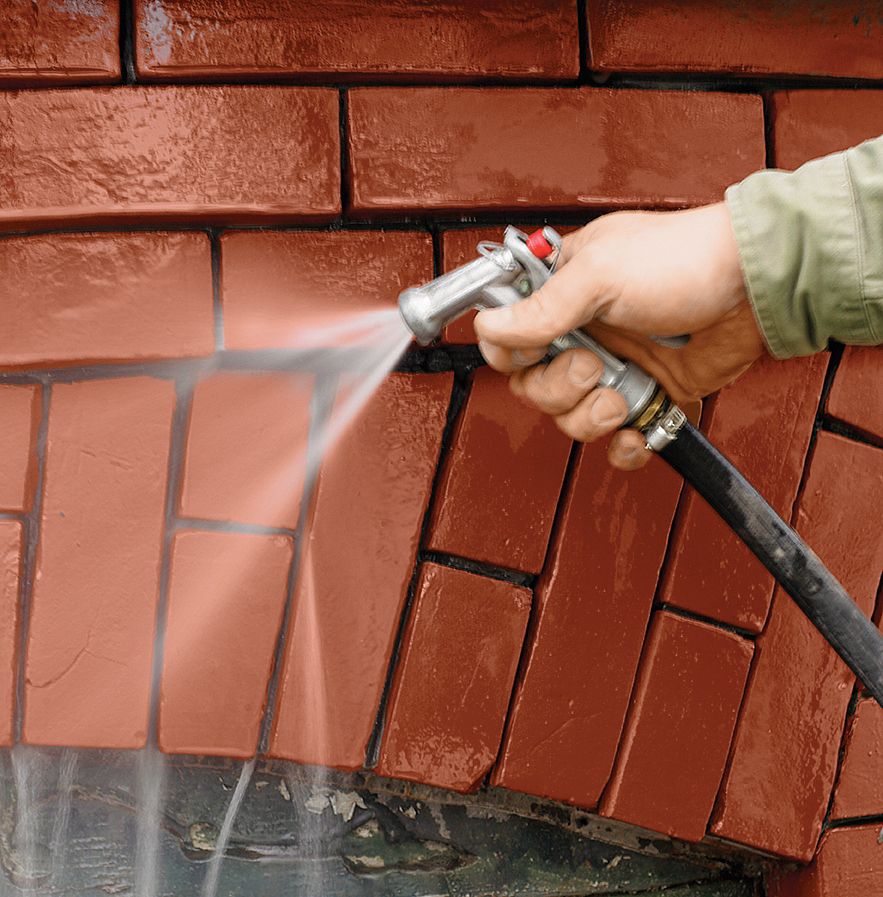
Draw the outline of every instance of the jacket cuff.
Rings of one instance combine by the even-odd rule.
[[[868,342],[868,321],[863,308],[859,233],[846,154],[839,153],[810,162],[793,172],[760,171],[726,190],[726,200],[739,250],[746,290],[760,328],[771,354],[778,358],[812,354],[824,348],[831,337],[846,342]]]

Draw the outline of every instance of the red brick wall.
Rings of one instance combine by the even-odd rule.
[[[333,392],[322,368],[286,370],[301,324],[321,310],[392,306],[400,289],[460,262],[510,220],[571,227],[608,208],[673,207],[718,200],[726,186],[764,164],[788,167],[883,132],[883,6],[856,2],[781,3],[458,0],[444,4],[347,0],[143,0],[79,3],[0,0],[0,503],[3,621],[0,637],[1,742],[135,748],[150,742],[169,752],[249,756],[259,749],[290,760],[378,772],[464,791],[490,783],[574,804],[685,839],[711,834],[781,857],[809,861],[828,827],[819,860],[795,877],[782,872],[770,886],[781,897],[855,897],[879,890],[883,850],[866,831],[882,821],[879,712],[866,698],[851,702],[852,677],[734,537],[660,462],[633,476],[606,469],[601,446],[575,451],[538,416],[516,405],[493,373],[473,370],[468,321],[450,330],[448,347],[412,354],[387,381],[306,493],[303,460],[311,422],[332,411]],[[706,404],[703,424],[872,612],[883,563],[878,517],[883,493],[882,350],[850,349],[780,364],[766,360]]]

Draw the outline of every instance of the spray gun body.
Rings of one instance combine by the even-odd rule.
[[[404,320],[421,345],[426,345],[440,336],[445,326],[472,308],[488,308],[514,304],[539,289],[553,275],[561,243],[561,236],[549,226],[529,236],[511,226],[505,229],[503,244],[481,243],[478,247],[479,257],[426,284],[405,290],[399,297],[399,307]],[[573,330],[554,341],[550,348],[551,356],[573,348],[586,348],[602,360],[603,368],[599,381],[601,387],[614,389],[622,395],[628,407],[626,424],[641,430],[645,435],[648,447],[657,450],[673,439],[672,432],[684,418],[683,413],[668,400],[654,378],[633,363],[619,359],[582,330]]]

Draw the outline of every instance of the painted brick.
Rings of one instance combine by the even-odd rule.
[[[301,348],[315,344],[319,333],[360,312],[396,307],[398,295],[404,288],[433,278],[432,237],[426,232],[337,231],[333,232],[298,232],[240,232],[225,234],[221,240],[221,290],[224,316],[225,346],[230,349]],[[338,343],[346,337],[343,333],[333,336]]]
[[[768,897],[869,897],[883,893],[883,842],[880,837],[880,823],[857,827],[847,827],[831,830],[824,836],[818,855],[810,866],[796,870],[783,868],[768,873],[765,884]]]
[[[377,773],[460,791],[469,791],[479,787],[497,756],[531,606],[531,590],[507,583],[428,563],[422,568],[415,601],[391,695]]]
[[[781,362],[767,358],[758,362],[735,383],[722,389],[703,414],[703,428],[715,446],[725,453],[783,517],[789,520],[801,477],[829,357],[823,354]],[[739,539],[702,498],[688,488],[681,507],[661,593],[664,602],[759,633],[765,623],[775,583],[773,579]]]
[[[145,744],[171,425],[175,396],[172,382],[140,377],[53,386],[51,397],[41,530],[27,650],[24,739],[27,743],[96,748],[138,748]]]
[[[297,525],[304,483],[313,378],[307,374],[222,372],[200,382],[194,392],[187,437],[186,455],[180,501],[180,514],[186,517],[293,528]]]
[[[172,554],[159,720],[159,743],[162,750],[169,753],[250,757],[256,752],[276,643],[283,616],[292,551],[292,540],[279,536],[187,531],[176,534]]]
[[[40,388],[36,386],[0,385],[0,460],[0,512],[28,511],[32,503],[36,476],[36,433],[39,422],[40,408]]]
[[[878,347],[846,347],[829,395],[826,408],[827,413],[853,426],[871,437],[883,440],[883,391],[880,386],[883,381],[883,351]]]
[[[583,446],[550,556],[537,591],[537,621],[524,673],[517,690],[500,763],[494,774],[494,784],[591,808],[596,806],[611,771],[640,655],[656,583],[681,483],[680,478],[656,458],[644,470],[626,474],[608,467],[605,447],[597,443]]]
[[[66,2],[47,3],[30,0],[1,0],[0,7],[0,85],[21,86],[60,83],[95,83],[116,81],[120,79],[119,3],[114,0],[92,0],[88,3]]]
[[[537,572],[542,568],[572,442],[558,430],[552,419],[512,396],[507,379],[489,368],[478,369],[445,463],[433,509],[428,548],[520,571]]]
[[[746,95],[671,91],[587,89],[501,89],[382,88],[352,90],[349,103],[351,203],[358,212],[481,209],[579,209],[633,205],[670,207],[720,200],[725,187],[764,165],[763,124],[760,98]]]
[[[211,0],[138,0],[135,6],[136,67],[140,76],[156,79],[252,78],[261,76],[334,74],[335,79],[362,76],[470,80],[575,78],[580,70],[576,5],[568,0],[547,0],[539,5],[528,0],[460,0],[434,5],[404,3],[399,0],[376,0],[367,6],[358,0],[317,0],[309,4],[291,0],[240,0],[234,3]]]
[[[692,842],[703,838],[724,769],[754,649],[750,641],[707,624],[662,612],[656,614],[650,631],[626,727],[612,777],[600,807],[601,814]]]
[[[355,770],[363,765],[415,561],[421,527],[430,496],[452,384],[450,374],[424,375],[394,374],[385,380],[362,412],[325,457],[316,488],[298,579],[271,747],[274,757]]]
[[[811,159],[845,149],[883,133],[883,96],[876,90],[831,90],[801,90],[776,92],[772,96],[771,117],[775,167],[793,169]],[[875,52],[875,59],[880,70],[877,77],[883,76],[883,66],[879,53]],[[883,35],[883,25],[878,25],[881,35]]]
[[[0,95],[0,133],[7,135],[0,147],[0,228],[36,227],[63,220],[66,225],[176,220],[257,223],[331,217],[339,210],[339,103],[337,90],[312,88],[235,86],[168,87],[112,89],[21,91]]]
[[[68,234],[11,238],[0,241],[0,294],[8,298],[0,303],[0,365],[29,367],[115,361],[137,361],[211,354],[214,344],[210,250],[207,236],[199,233],[134,233],[126,234]],[[13,301],[12,297],[27,297],[27,301]]]
[[[477,257],[477,246],[481,241],[502,242],[505,227],[499,226],[445,230],[442,235],[441,244],[442,265],[444,270],[448,271]],[[473,323],[475,312],[471,312],[460,317],[445,329],[444,341],[449,344],[475,344],[477,340],[474,330]],[[578,229],[571,225],[552,225],[563,235]],[[537,229],[538,225],[527,225],[514,225],[528,234]]]
[[[22,550],[22,524],[17,520],[0,520],[0,611],[2,623],[0,627],[0,746],[11,746],[13,742],[17,661],[18,605]]]
[[[603,71],[660,72],[709,72],[736,75],[815,75],[858,78],[883,78],[879,49],[883,28],[874,8],[857,0],[820,0],[811,4],[764,2],[760,0],[711,0],[690,4],[652,0],[588,0],[588,27],[592,68]]]
[[[847,733],[845,750],[831,816],[835,819],[853,818],[883,814],[883,710],[873,699],[865,699],[858,703]]]
[[[772,853],[806,861],[812,858],[834,782],[841,736],[854,677],[787,595],[777,589],[766,630],[758,641],[758,654],[735,737],[731,759],[712,821],[713,833]],[[883,495],[883,451],[821,431],[817,441],[797,517],[797,529],[869,616],[883,565],[883,541],[868,537],[876,524]]]

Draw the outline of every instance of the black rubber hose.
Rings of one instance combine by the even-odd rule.
[[[745,543],[770,572],[883,707],[883,636],[858,607],[840,583],[813,552],[727,459],[693,426],[686,422],[679,432],[676,439],[660,451],[660,455],[696,489]]]

